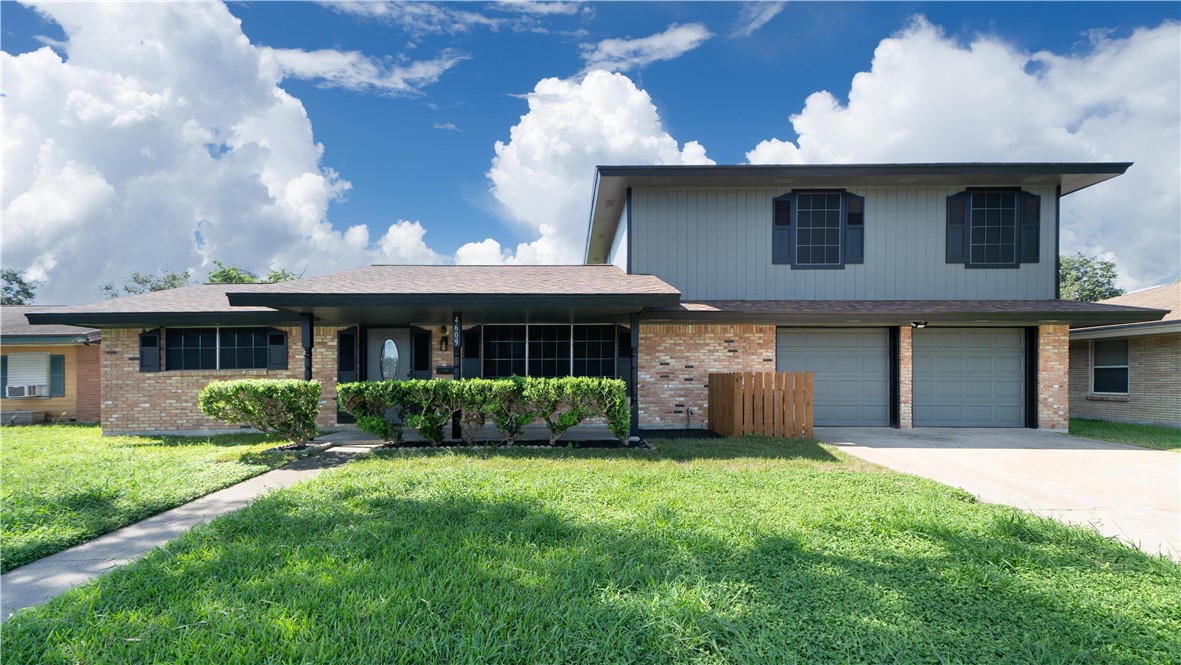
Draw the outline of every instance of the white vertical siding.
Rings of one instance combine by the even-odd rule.
[[[1041,197],[1040,262],[1013,269],[972,269],[945,262],[946,228],[946,197],[963,190],[958,187],[898,187],[894,188],[847,188],[866,199],[864,263],[833,270],[794,270],[789,266],[771,264],[771,200],[788,189],[635,189],[632,196],[633,272],[656,275],[682,291],[684,300],[769,299],[827,300],[834,299],[908,300],[979,299],[1053,299],[1055,291],[1055,190],[1051,187],[1025,188]]]

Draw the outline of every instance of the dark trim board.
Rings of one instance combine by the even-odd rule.
[[[1024,356],[1025,364],[1025,397],[1025,427],[1034,429],[1038,428],[1038,392],[1039,388],[1038,355],[1039,333],[1037,327],[1030,326],[1025,328],[1025,352]]]
[[[889,425],[894,428],[899,428],[901,424],[900,413],[900,354],[901,350],[900,339],[900,327],[889,327],[888,332],[888,345],[890,357],[889,368]]]
[[[50,324],[82,325],[101,328],[146,328],[187,326],[194,327],[267,325],[276,326],[297,326],[301,320],[297,314],[275,311],[220,311],[216,312],[174,312],[104,313],[85,314],[81,313],[30,313],[26,316],[33,325]]]

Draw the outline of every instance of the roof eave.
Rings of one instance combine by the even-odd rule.
[[[1080,340],[1112,338],[1181,333],[1181,320],[1171,319],[1173,320],[1117,325],[1110,325],[1083,327],[1070,330],[1070,340]]]
[[[31,313],[26,315],[32,324],[56,324],[75,325],[99,328],[150,328],[163,326],[271,325],[298,324],[300,319],[286,312],[274,311],[217,311],[213,312],[147,312],[63,313]]]

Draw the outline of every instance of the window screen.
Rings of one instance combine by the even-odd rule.
[[[217,330],[213,328],[189,328],[187,329],[168,329],[165,334],[165,369],[170,370],[186,370],[217,369]]]
[[[1093,342],[1093,374],[1092,391],[1096,393],[1129,394],[1129,363],[1128,342],[1127,338],[1118,340],[1097,340]]]
[[[578,325],[573,327],[573,376],[611,377],[615,375],[616,341],[616,327],[612,325]]]
[[[220,369],[266,369],[268,365],[268,331],[264,328],[224,328],[219,330],[220,338]]]
[[[483,377],[488,378],[502,378],[514,375],[526,376],[526,325],[489,325],[484,327],[482,360],[483,364]]]
[[[971,211],[969,255],[971,264],[988,265],[1010,265],[1016,263],[1016,202],[1017,196],[1015,192],[977,192],[972,195],[971,204]]]
[[[571,357],[571,325],[534,325],[528,327],[528,376],[553,377],[570,375]]]
[[[822,193],[800,193],[796,195],[796,216],[797,224],[796,265],[837,265],[841,263],[840,249],[841,227],[841,206],[842,192],[824,192]]]

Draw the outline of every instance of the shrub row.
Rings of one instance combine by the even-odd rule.
[[[589,377],[540,378],[513,377],[508,379],[443,379],[346,383],[337,386],[341,408],[354,417],[358,428],[398,445],[404,443],[404,427],[408,425],[433,444],[438,445],[445,439],[445,427],[454,415],[459,415],[464,437],[472,445],[481,427],[491,420],[505,443],[513,446],[527,424],[543,421],[549,430],[551,446],[567,431],[589,417],[604,417],[613,435],[624,443],[628,438],[631,412],[623,380]]]
[[[299,445],[305,444],[318,434],[316,423],[322,386],[319,382],[290,379],[243,379],[211,382],[200,393],[198,403],[200,410],[210,417],[231,424],[245,424],[265,433],[284,437]]]

